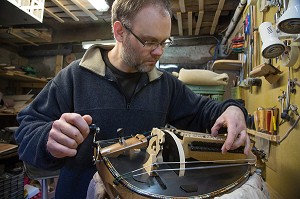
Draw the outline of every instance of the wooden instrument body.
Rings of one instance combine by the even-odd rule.
[[[164,162],[158,165],[158,167],[155,171],[156,175],[148,175],[145,163],[150,159],[149,151],[144,148],[137,150],[131,150],[119,155],[118,157],[107,157],[97,154],[96,166],[99,174],[103,181],[109,196],[112,198],[159,198],[191,198],[195,197],[200,198],[211,198],[234,190],[242,185],[248,178],[251,173],[252,166],[246,164],[238,166],[214,168],[210,166],[218,166],[218,163],[200,162],[189,164],[190,163],[185,164],[184,172],[183,176],[178,175],[179,171],[177,169],[179,164],[168,164]],[[165,134],[172,134],[172,132],[167,130]],[[189,162],[190,157],[187,155],[186,161]],[[97,147],[107,147],[102,144]],[[186,143],[182,143],[183,149],[185,146]],[[98,149],[97,152],[102,151]],[[201,156],[195,156],[198,158]],[[183,140],[178,139],[182,142]]]

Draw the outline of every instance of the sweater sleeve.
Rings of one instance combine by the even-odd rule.
[[[60,118],[61,114],[65,112],[70,112],[71,108],[66,102],[65,96],[69,96],[65,93],[63,96],[54,80],[51,80],[30,104],[17,115],[17,120],[20,125],[16,132],[15,137],[16,140],[19,145],[18,151],[20,159],[36,167],[47,169],[57,169],[61,167],[64,162],[64,159],[58,159],[54,157],[47,151],[46,146],[47,141],[50,130],[54,121]]]

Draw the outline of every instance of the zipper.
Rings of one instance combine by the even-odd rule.
[[[123,92],[121,88],[120,90],[120,86],[119,86],[117,81],[115,81],[115,79],[107,77],[106,78],[106,79],[114,84],[115,84],[116,89],[119,90],[119,91],[123,96],[125,99],[126,104],[125,107],[126,105],[126,110],[129,110],[130,108],[131,103],[127,101],[126,96]],[[133,96],[132,97],[133,99]]]
[[[153,82],[158,81],[161,77],[162,76],[159,77],[151,82],[148,82],[144,83],[142,87],[136,92],[135,92],[129,102],[128,103],[126,99],[126,109],[129,110],[131,106],[131,103],[135,96],[149,84],[151,84]],[[124,93],[123,95],[125,96]]]
[[[121,92],[125,99],[126,103],[126,110],[129,110],[131,106],[131,102],[138,93],[149,84],[151,84],[153,82],[158,81],[161,77],[161,76],[151,82],[144,83],[142,87],[135,93],[133,95],[129,102],[126,99],[126,97],[122,90],[122,88],[121,90],[117,82],[112,78],[106,77],[107,80],[111,82],[114,82],[116,85],[117,89]]]

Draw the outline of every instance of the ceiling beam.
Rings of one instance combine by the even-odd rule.
[[[84,12],[94,20],[98,20],[98,17],[96,16],[81,3],[77,1],[79,0],[70,0],[75,4]]]
[[[198,18],[197,21],[195,31],[195,35],[199,35],[201,26],[203,20],[204,14],[204,0],[198,0],[199,6]]]
[[[222,10],[224,6],[225,0],[220,0],[218,6],[217,10],[216,11],[212,25],[210,32],[210,35],[213,35],[215,32],[216,27],[218,23],[219,18]]]
[[[193,33],[193,14],[190,10],[188,13],[188,35],[192,35]]]
[[[9,28],[7,32],[9,32],[7,33],[27,43],[31,44],[35,46],[37,46],[39,45],[26,39],[22,37],[16,33],[14,32],[13,28]]]
[[[178,30],[179,36],[183,36],[183,31],[182,20],[182,16],[181,12],[177,12],[177,18],[178,26]]]
[[[59,7],[68,15],[74,20],[76,21],[80,21],[79,20],[71,11],[66,8],[63,4],[56,0],[50,0]]]
[[[195,30],[195,35],[199,35],[202,22],[203,21],[204,11],[199,11],[198,16],[198,17]]]
[[[179,6],[182,13],[185,13],[186,11],[185,4],[185,0],[179,0]]]
[[[45,8],[44,11],[52,17],[61,23],[64,23],[64,20],[59,17],[49,10],[50,9]]]
[[[199,11],[204,11],[204,0],[198,0],[199,7]]]

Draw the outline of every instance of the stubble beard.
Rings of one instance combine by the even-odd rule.
[[[125,64],[139,72],[148,72],[152,70],[155,66],[156,65],[147,65],[142,63],[141,59],[139,59],[140,56],[136,49],[134,49],[130,42],[128,36],[123,43],[123,47],[121,53],[121,57]]]

